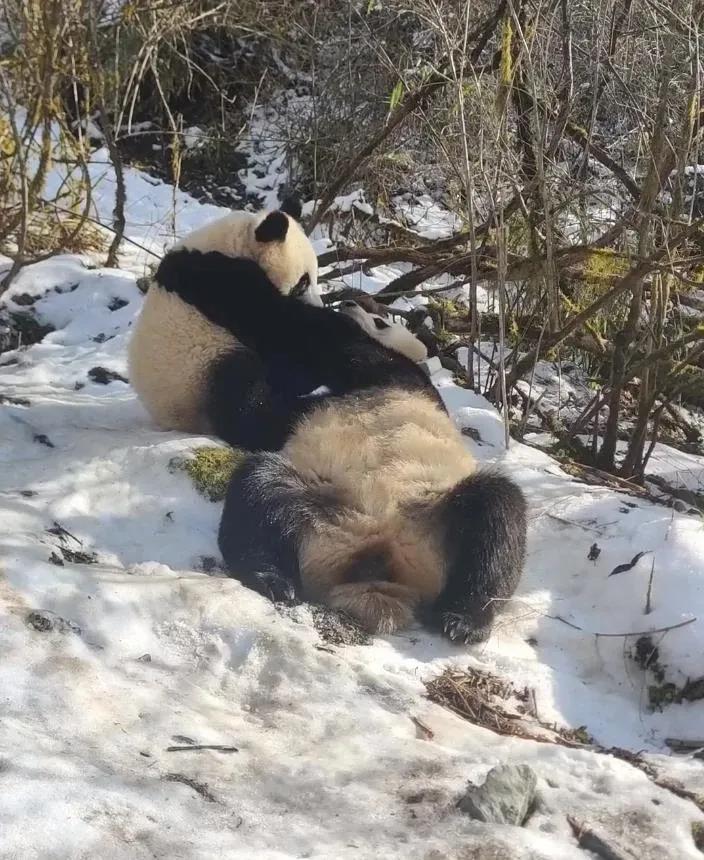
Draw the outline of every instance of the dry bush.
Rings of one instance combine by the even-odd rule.
[[[390,234],[383,248],[343,247],[331,260],[412,263],[414,267],[382,290],[389,297],[417,289],[433,276],[449,272],[471,289],[463,342],[473,353],[467,381],[474,385],[485,359],[476,352],[483,320],[476,302],[476,284],[494,286],[497,296],[499,355],[489,374],[494,381],[488,390],[504,410],[508,431],[510,392],[541,358],[565,359],[598,373],[601,385],[587,411],[570,427],[549,426],[567,441],[586,431],[601,439],[597,463],[612,472],[630,386],[637,393],[629,413],[628,450],[619,471],[640,481],[664,410],[682,397],[704,405],[703,314],[682,315],[677,308],[702,278],[702,189],[695,171],[702,137],[700,6],[684,2],[667,7],[638,0],[602,0],[598,3],[564,0],[556,4],[511,0],[462,7],[443,0],[422,0],[412,8],[424,40],[423,74],[411,75],[401,54],[397,67],[404,94],[381,130],[360,140],[348,171],[328,182],[336,193],[383,163],[387,152],[414,165],[425,162],[414,182],[412,169],[373,180],[370,186],[384,189],[376,201],[392,198],[394,182],[411,180],[411,194],[424,190],[456,212],[466,226],[452,238],[429,243]],[[424,183],[434,168],[443,178],[435,188]],[[537,406],[522,393],[526,410]]]
[[[20,267],[39,253],[49,254],[58,240],[72,247],[80,247],[90,202],[90,186],[85,162],[86,150],[70,131],[60,105],[59,92],[62,79],[73,76],[81,66],[82,54],[66,51],[80,30],[80,4],[75,0],[54,0],[27,2],[9,0],[3,5],[4,29],[7,35],[0,64],[0,100],[3,109],[0,125],[0,246],[14,251],[15,264],[5,280],[6,285]],[[57,161],[66,166],[66,178],[47,200],[45,189],[48,173]]]
[[[112,225],[113,239],[107,251],[107,265],[115,265],[124,227],[125,182],[122,163],[124,143],[136,122],[150,119],[149,151],[154,140],[161,141],[170,177],[178,182],[183,154],[183,109],[197,107],[217,129],[216,139],[231,145],[241,125],[235,128],[230,107],[246,92],[250,96],[263,67],[250,62],[260,39],[282,39],[281,25],[294,5],[284,2],[267,4],[198,2],[191,0],[139,0],[117,5],[98,0],[7,0],[0,12],[0,106],[0,248],[12,255],[15,263],[3,282],[5,288],[25,263],[61,250],[98,249],[100,232],[91,221],[91,187],[86,164],[92,139],[105,143],[115,171],[117,188]],[[55,177],[62,177],[57,191]]]

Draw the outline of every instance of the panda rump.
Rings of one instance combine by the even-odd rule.
[[[449,418],[421,393],[386,388],[325,400],[301,421],[280,454],[257,454],[234,476],[228,492],[220,529],[220,547],[228,568],[248,585],[279,599],[298,595],[346,611],[372,632],[388,633],[407,626],[416,615],[452,638],[473,642],[487,638],[498,602],[512,595],[521,572],[525,539],[525,504],[518,488],[500,474],[479,471]]]

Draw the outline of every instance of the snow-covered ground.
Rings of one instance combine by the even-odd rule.
[[[400,212],[411,229],[428,239],[445,238],[460,230],[462,226],[461,220],[453,213],[449,212],[427,195],[414,196],[405,195],[411,199],[406,199],[402,196],[394,198],[392,202],[393,207]]]
[[[352,647],[322,642],[307,610],[284,614],[233,580],[200,572],[217,551],[216,532],[221,507],[200,497],[185,474],[169,469],[170,460],[213,440],[155,430],[126,381],[100,384],[88,374],[96,366],[126,376],[126,344],[142,299],[135,280],[174,238],[223,213],[131,168],[128,172],[127,228],[121,270],[89,268],[80,256],[60,256],[22,271],[3,301],[14,311],[18,296],[35,296],[33,310],[56,330],[29,348],[0,356],[0,858],[81,858],[399,858],[403,859],[584,858],[566,816],[616,834],[641,858],[697,858],[690,827],[704,818],[695,805],[654,784],[643,772],[612,756],[499,735],[470,724],[425,698],[425,684],[449,666],[482,668],[533,690],[541,721],[586,729],[600,745],[645,751],[657,771],[704,795],[704,762],[668,753],[665,738],[704,738],[704,699],[649,710],[647,688],[652,681],[629,656],[641,632],[653,631],[666,681],[679,685],[704,675],[704,528],[700,519],[571,480],[545,452],[515,443],[505,452],[500,418],[484,399],[455,385],[442,370],[433,376],[460,428],[472,428],[466,442],[481,461],[500,464],[522,484],[531,506],[528,562],[522,584],[485,646],[462,648],[417,629]],[[472,821],[454,807],[468,780],[481,783],[490,767],[503,762],[531,764],[538,776],[538,806],[524,828],[489,826]],[[271,203],[286,177],[284,162],[263,146],[243,179]],[[91,160],[95,217],[109,223],[114,199],[114,176],[100,149]],[[403,271],[393,265],[346,277],[349,284],[374,291]],[[420,229],[452,230],[455,223],[427,207],[410,219]],[[235,747],[237,752],[178,749],[193,743]],[[613,568],[647,552],[631,570],[610,577]],[[702,461],[689,457],[680,466],[693,474]],[[643,613],[652,572],[651,614]],[[350,194],[338,208],[360,203]],[[317,233],[318,251],[328,243]]]
[[[486,646],[459,648],[419,629],[358,646],[337,647],[322,643],[305,610],[291,618],[233,580],[198,572],[204,556],[215,556],[219,506],[200,497],[185,475],[168,470],[170,459],[209,441],[154,429],[126,382],[95,383],[87,372],[98,365],[126,375],[125,347],[142,299],[130,272],[84,268],[82,259],[65,255],[23,270],[7,296],[36,295],[35,311],[57,329],[40,344],[0,357],[0,519],[0,702],[0,857],[316,858],[583,857],[565,817],[569,814],[624,832],[642,857],[695,858],[690,823],[704,819],[693,804],[657,787],[641,771],[606,755],[495,735],[427,701],[423,685],[449,665],[482,667],[533,689],[541,720],[586,728],[601,745],[650,750],[656,766],[704,792],[703,763],[665,755],[665,737],[702,737],[704,701],[676,704],[654,714],[648,709],[645,674],[628,658],[637,633],[692,622],[654,637],[670,681],[704,675],[704,533],[701,520],[571,481],[545,453],[515,443],[505,453],[500,418],[483,399],[454,385],[443,371],[434,377],[459,425],[476,431],[467,443],[481,460],[501,463],[524,487],[531,505],[529,554],[523,583]],[[525,828],[491,827],[471,821],[453,807],[468,780],[481,782],[490,767],[502,762],[529,763],[539,775],[539,805]],[[201,744],[233,745],[239,752],[166,750],[184,737]],[[63,548],[96,553],[97,563],[52,563]],[[629,571],[609,578],[613,568],[643,550],[651,552]],[[652,614],[643,614],[653,559]],[[433,731],[432,739],[418,730],[413,717]],[[594,562],[587,559],[593,544],[602,550]]]

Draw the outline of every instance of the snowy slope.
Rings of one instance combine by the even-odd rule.
[[[545,453],[515,443],[504,453],[500,418],[482,398],[458,387],[441,371],[434,377],[459,425],[477,430],[480,441],[466,440],[480,460],[502,463],[527,492],[531,510],[528,563],[522,584],[487,645],[460,648],[417,629],[363,646],[334,647],[320,641],[306,609],[291,618],[234,581],[198,572],[204,556],[215,556],[219,506],[200,498],[185,475],[168,471],[170,459],[208,440],[155,430],[126,382],[96,383],[87,374],[95,366],[126,374],[126,338],[142,301],[132,273],[86,268],[79,257],[63,256],[23,270],[7,298],[29,293],[41,318],[57,327],[39,345],[0,357],[0,620],[0,857],[5,858],[377,858],[585,858],[567,822],[568,813],[624,834],[642,858],[696,858],[690,824],[704,819],[693,804],[655,786],[642,772],[613,757],[492,734],[427,701],[423,684],[449,665],[483,667],[534,689],[541,720],[586,727],[600,744],[650,750],[657,767],[704,793],[703,762],[665,756],[664,737],[702,737],[704,701],[668,706],[661,714],[648,711],[644,675],[628,657],[636,637],[608,636],[693,622],[655,637],[669,677],[678,682],[704,674],[704,531],[700,520],[570,480]],[[538,774],[539,805],[525,828],[491,827],[471,821],[454,808],[467,780],[481,782],[489,768],[500,762],[529,763]],[[95,564],[48,561],[62,547],[97,554]],[[239,752],[166,750],[195,742],[235,746]],[[609,578],[611,570],[644,549],[652,552],[630,571]],[[654,557],[653,612],[644,616],[645,593]],[[594,542],[602,550],[596,562],[586,558]],[[419,731],[412,717],[433,730],[432,738]]]

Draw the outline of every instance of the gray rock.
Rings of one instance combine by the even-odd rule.
[[[475,819],[489,823],[506,824],[520,826],[525,821],[534,800],[536,792],[537,777],[532,768],[527,765],[500,765],[490,770],[482,786],[469,785],[466,794],[458,803],[459,809]]]

